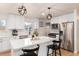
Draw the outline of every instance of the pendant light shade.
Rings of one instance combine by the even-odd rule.
[[[52,19],[52,14],[50,14],[50,9],[52,8],[48,7],[49,13],[47,15],[47,19],[50,20]]]

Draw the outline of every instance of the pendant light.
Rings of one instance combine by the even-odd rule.
[[[50,20],[52,19],[52,14],[50,14],[50,11],[51,7],[48,7],[49,12],[47,16],[47,19]]]
[[[21,5],[18,9],[18,13],[23,16],[24,15],[27,13],[27,10],[24,5]]]

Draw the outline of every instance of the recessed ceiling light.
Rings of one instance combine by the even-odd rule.
[[[45,13],[43,12],[40,14],[43,16],[45,16]]]

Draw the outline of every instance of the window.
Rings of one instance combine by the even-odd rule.
[[[6,24],[6,20],[0,20],[0,29],[1,29],[5,28]]]
[[[26,30],[30,30],[30,32],[32,28],[32,24],[30,23],[25,22],[25,28]]]
[[[29,31],[29,35],[31,33],[32,29],[32,23],[26,22],[25,23],[25,27],[26,31]]]

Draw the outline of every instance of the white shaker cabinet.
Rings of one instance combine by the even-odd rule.
[[[24,19],[26,19],[22,16],[16,15],[9,15],[7,19],[7,23],[6,28],[9,29],[24,29]]]
[[[10,45],[9,38],[3,38],[2,47],[4,52],[5,51],[10,49]]]
[[[6,22],[6,28],[9,29],[15,29],[15,16],[11,15],[9,15]]]
[[[0,52],[2,52],[6,51],[10,49],[10,45],[9,38],[7,37],[0,37]]]
[[[2,39],[0,37],[0,53],[2,50]]]
[[[17,29],[24,29],[25,22],[24,21],[24,17],[22,16],[16,16],[16,18],[15,22],[16,20],[15,24],[16,22],[15,27]]]

